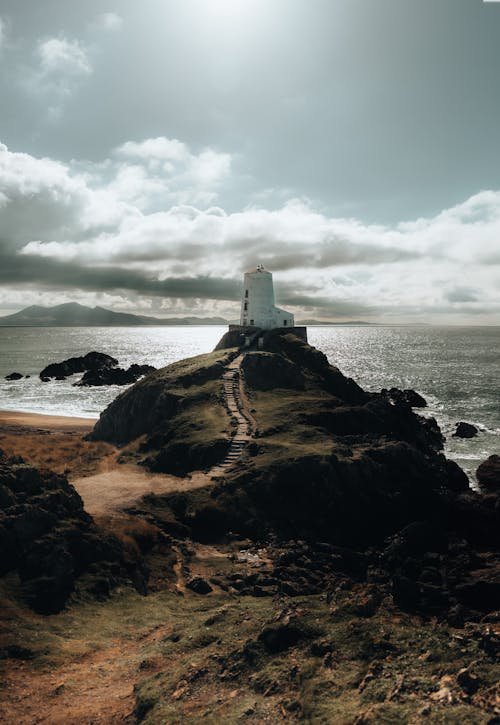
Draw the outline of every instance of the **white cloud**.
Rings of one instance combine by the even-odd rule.
[[[77,162],[67,165],[47,158],[37,159],[27,154],[12,153],[0,145],[0,179],[2,219],[0,242],[3,248],[48,260],[58,260],[84,266],[111,265],[119,269],[140,271],[153,279],[200,276],[233,279],[246,267],[261,261],[276,273],[284,302],[318,316],[335,317],[336,310],[369,309],[380,319],[431,319],[437,314],[481,315],[491,322],[500,311],[500,191],[483,191],[431,218],[389,226],[369,225],[352,218],[332,217],[317,211],[310,202],[291,199],[273,211],[254,206],[230,214],[206,201],[216,197],[221,184],[232,183],[230,155],[211,149],[196,153],[184,142],[163,137],[124,144],[100,164]],[[144,295],[136,304],[148,304]]]
[[[164,137],[157,137],[138,142],[129,141],[120,146],[115,149],[115,153],[119,156],[131,159],[138,159],[149,162],[155,162],[159,160],[176,162],[185,161],[190,155],[188,148],[186,144],[176,139],[171,139]]]
[[[101,14],[98,18],[98,25],[106,30],[115,31],[120,30],[123,24],[123,18],[117,14],[113,12],[108,12]]]
[[[128,163],[141,163],[148,170],[149,180],[154,180],[155,191],[164,191],[163,202],[169,199],[172,203],[207,205],[212,204],[217,197],[217,190],[230,176],[232,158],[230,154],[210,149],[204,149],[198,154],[191,151],[188,145],[178,140],[165,137],[156,137],[137,142],[128,141],[114,150],[114,155]]]
[[[26,70],[19,80],[20,84],[29,95],[39,100],[43,107],[40,113],[41,117],[54,123],[61,119],[65,105],[78,88],[81,83],[94,72],[87,47],[77,39],[70,40],[63,37],[52,37],[39,40],[35,49],[36,65],[30,70]]]
[[[41,63],[41,70],[44,75],[56,74],[73,75],[88,75],[92,73],[92,67],[86,50],[78,40],[68,40],[64,38],[57,38],[53,37],[39,42],[38,47],[38,52]]]

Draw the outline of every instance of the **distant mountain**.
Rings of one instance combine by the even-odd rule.
[[[107,326],[200,325],[226,325],[228,321],[220,317],[187,317],[161,318],[111,311],[98,306],[91,308],[75,303],[67,303],[56,306],[46,307],[33,305],[11,315],[0,317],[0,326],[34,326],[38,327],[55,326]]]

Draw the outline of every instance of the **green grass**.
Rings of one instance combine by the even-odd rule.
[[[106,603],[78,603],[56,616],[41,618],[17,604],[8,624],[10,643],[31,647],[36,657],[23,665],[34,672],[50,667],[56,681],[58,666],[85,661],[95,652],[117,645],[122,657],[134,666],[136,719],[149,725],[172,722],[199,723],[280,721],[284,717],[291,722],[354,723],[363,712],[365,723],[418,723],[417,713],[425,707],[430,708],[424,722],[485,724],[490,716],[463,693],[453,679],[460,668],[472,664],[485,692],[495,684],[495,663],[481,648],[481,638],[472,631],[456,633],[443,624],[397,613],[387,602],[372,618],[355,618],[349,612],[350,591],[340,593],[333,610],[322,595],[286,599],[256,598],[216,593],[203,597],[188,592],[184,597],[166,589],[143,598],[129,589],[117,590]],[[289,616],[303,626],[306,633],[298,643],[279,653],[266,650],[259,636],[265,626],[286,622]],[[453,703],[444,705],[431,699],[444,675],[452,678]],[[3,603],[17,599],[15,579],[3,578],[0,593]]]

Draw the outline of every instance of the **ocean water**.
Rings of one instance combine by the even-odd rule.
[[[344,327],[308,327],[309,342],[326,353],[330,361],[368,390],[377,391],[384,387],[414,388],[426,398],[429,405],[421,413],[435,417],[447,439],[446,454],[460,464],[473,479],[476,466],[492,453],[500,454],[500,327],[465,327],[348,326]],[[0,328],[0,409],[89,417],[96,417],[123,388],[114,386],[99,388],[73,388],[78,375],[63,381],[41,382],[37,374],[49,363],[95,350],[114,355],[122,366],[138,363],[148,363],[160,367],[183,358],[211,351],[227,328],[216,326],[185,327],[75,328]],[[479,437],[469,440],[451,438],[455,423],[461,420],[471,422],[480,428]],[[13,370],[32,377],[17,382],[6,382],[4,377]]]

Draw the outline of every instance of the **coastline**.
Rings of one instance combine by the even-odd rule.
[[[90,431],[97,420],[97,418],[76,417],[59,415],[0,409],[0,428],[7,426],[15,426],[31,428],[42,428],[53,431]]]

